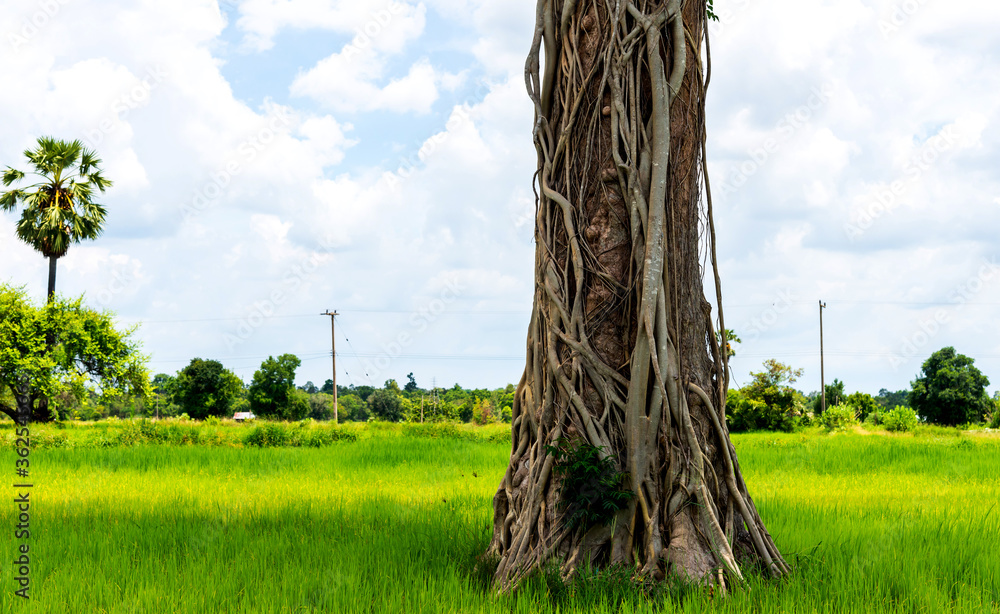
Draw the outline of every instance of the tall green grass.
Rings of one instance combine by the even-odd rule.
[[[515,596],[494,596],[475,560],[488,544],[492,525],[492,497],[506,466],[510,442],[489,441],[502,427],[484,433],[465,428],[350,425],[357,440],[319,448],[152,445],[37,449],[32,454],[32,601],[16,599],[9,565],[14,549],[12,503],[0,505],[0,594],[0,612],[723,612],[1000,612],[1000,440],[984,438],[791,434],[734,436],[740,461],[756,503],[776,541],[796,570],[790,578],[775,582],[750,574],[748,585],[724,599],[680,588],[645,595],[620,574],[567,585],[539,576]],[[14,453],[4,448],[0,461],[13,475]]]

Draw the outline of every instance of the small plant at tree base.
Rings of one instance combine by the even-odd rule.
[[[625,508],[634,493],[620,486],[627,474],[617,471],[613,458],[602,456],[602,449],[584,442],[574,447],[565,439],[560,439],[553,445],[546,446],[546,451],[555,457],[554,472],[562,478],[560,494],[560,507],[564,510],[566,526],[571,530],[581,527],[585,529],[599,524],[608,525],[618,511]]]
[[[839,404],[828,408],[819,418],[820,423],[829,430],[836,430],[846,428],[858,423],[854,408],[849,405],[843,404]]]
[[[888,431],[899,432],[904,432],[913,430],[919,423],[916,413],[912,408],[901,406],[896,406],[895,408],[881,415],[881,422]]]

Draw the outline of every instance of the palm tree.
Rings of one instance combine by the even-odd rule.
[[[41,178],[39,182],[23,188],[12,189],[0,195],[0,207],[5,211],[14,211],[21,202],[25,206],[16,228],[17,236],[49,259],[48,298],[50,303],[55,295],[56,261],[66,254],[71,243],[78,243],[85,239],[95,239],[101,234],[106,216],[105,207],[92,201],[96,190],[102,193],[113,184],[101,174],[101,160],[79,140],[69,142],[47,137],[40,137],[36,149],[23,152],[34,169],[28,174]],[[5,187],[23,180],[27,173],[8,167],[1,178]]]

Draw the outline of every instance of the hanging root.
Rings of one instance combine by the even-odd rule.
[[[711,68],[704,31],[705,0],[538,0],[534,36],[524,76],[535,111],[533,138],[538,153],[534,306],[528,332],[526,366],[513,403],[511,462],[495,497],[494,535],[489,552],[500,557],[495,579],[499,590],[509,590],[549,559],[561,559],[566,576],[582,564],[628,564],[655,578],[667,573],[725,588],[726,580],[743,582],[742,563],[757,560],[775,576],[789,572],[748,495],[724,421],[728,365],[710,186],[705,161],[705,93]],[[609,525],[569,529],[564,522],[559,478],[547,449],[563,438],[599,447],[626,474],[633,497]],[[701,239],[709,245],[723,348],[715,340],[715,323],[703,293],[699,249]]]

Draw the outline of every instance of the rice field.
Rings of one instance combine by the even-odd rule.
[[[127,446],[73,445],[32,450],[31,600],[16,598],[11,563],[16,556],[14,491],[9,480],[0,515],[0,612],[370,612],[374,613],[501,612],[1000,612],[1000,440],[994,436],[953,435],[755,434],[734,437],[745,476],[765,521],[796,573],[778,582],[751,576],[747,585],[723,600],[700,590],[676,588],[648,597],[625,582],[608,579],[564,585],[538,577],[514,596],[494,596],[474,562],[491,538],[491,498],[506,466],[510,444],[490,440],[503,426],[472,436],[470,429],[457,429],[443,437],[404,427],[353,425],[356,440],[341,439],[323,447],[252,447],[230,437],[225,445],[144,444]],[[0,467],[13,477],[15,454],[8,443],[0,453]]]

